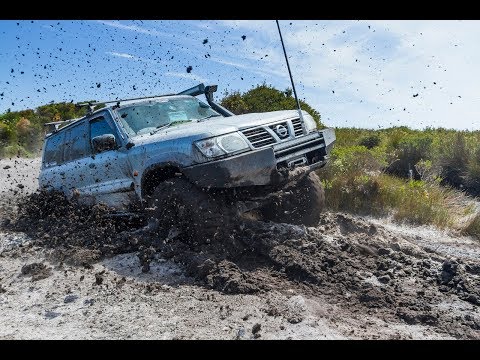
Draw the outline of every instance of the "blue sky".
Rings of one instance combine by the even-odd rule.
[[[53,101],[82,101],[88,99],[106,100],[177,92],[201,82],[219,85],[218,98],[228,91],[244,91],[264,82],[280,89],[288,88],[290,84],[275,22],[271,20],[227,21],[175,21],[44,20],[12,21],[0,20],[0,112],[30,108]],[[368,20],[352,21],[317,21],[281,20],[281,26],[299,96],[319,111],[325,125],[377,128],[404,125],[414,128],[439,127],[480,130],[480,21],[426,20],[392,21]]]

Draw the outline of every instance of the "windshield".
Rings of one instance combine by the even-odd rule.
[[[201,120],[216,116],[222,116],[208,105],[195,98],[178,98],[176,99],[158,99],[120,108],[117,111],[124,127],[129,135],[134,136],[149,133],[161,128],[181,123]]]

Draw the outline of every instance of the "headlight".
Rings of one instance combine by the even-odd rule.
[[[225,150],[224,152],[218,145],[216,141],[216,138],[212,138],[210,139],[202,140],[195,143],[197,147],[205,156],[210,157],[215,157],[220,156],[225,154]]]
[[[242,137],[235,133],[230,134],[208,139],[197,141],[195,144],[200,151],[206,156],[210,158],[232,153],[241,152],[239,151],[247,150],[249,147]]]
[[[308,133],[309,133],[316,130],[317,129],[317,125],[315,121],[311,115],[305,112],[302,112],[303,117],[304,121],[305,128],[307,132]]]
[[[248,149],[248,146],[244,139],[239,136],[240,135],[234,134],[230,134],[228,135],[222,136],[217,138],[217,140],[222,149],[228,153],[230,153]]]

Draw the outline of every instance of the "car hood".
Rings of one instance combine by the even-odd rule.
[[[201,139],[233,132],[247,128],[261,125],[265,125],[283,120],[298,118],[299,114],[297,110],[286,110],[282,111],[278,111],[259,113],[252,113],[227,117],[215,117],[196,123],[197,122],[179,124],[160,131],[152,135],[146,134],[131,138],[135,144],[144,144],[172,139],[177,139],[185,137],[190,137],[194,139]],[[305,111],[302,112],[306,115]]]

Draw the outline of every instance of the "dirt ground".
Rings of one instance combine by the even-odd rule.
[[[36,188],[39,159],[0,160],[0,322],[0,339],[451,339],[480,339],[480,244],[478,240],[428,227],[412,227],[396,224],[387,219],[376,219],[326,212],[316,227],[310,227],[242,219],[208,238],[187,239],[174,228],[167,234],[138,232],[138,225],[99,220],[104,211],[101,207],[88,210],[73,207],[59,199],[53,206],[40,196],[22,200]]]

